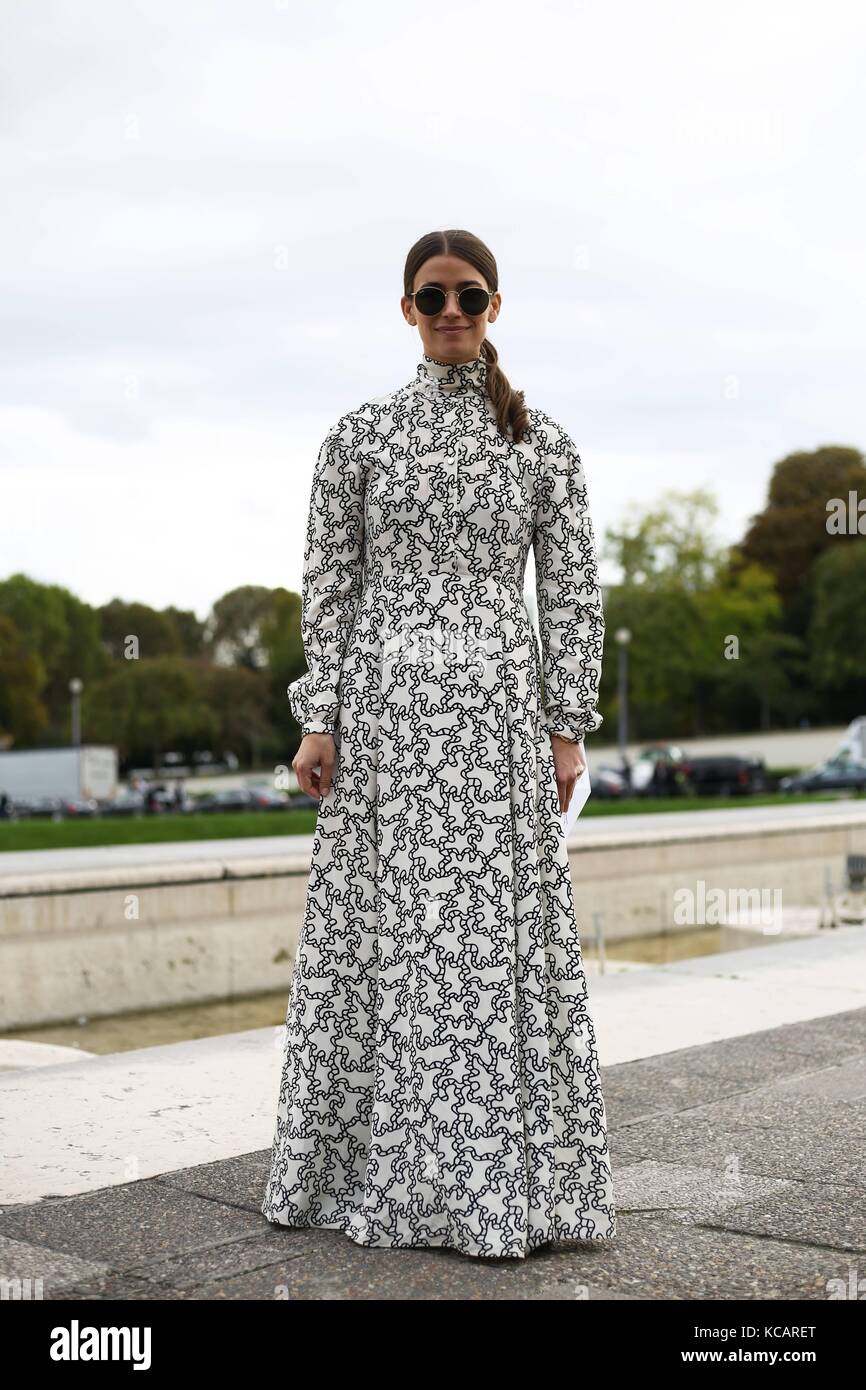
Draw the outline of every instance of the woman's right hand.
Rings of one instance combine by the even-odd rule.
[[[336,743],[332,734],[319,732],[307,734],[303,737],[292,764],[302,790],[309,795],[321,798],[330,791],[336,759]]]

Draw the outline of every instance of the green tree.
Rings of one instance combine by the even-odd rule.
[[[803,679],[806,667],[804,646],[798,639],[782,630],[782,604],[772,575],[756,563],[743,564],[735,548],[731,548],[727,563],[720,568],[715,584],[702,595],[700,602],[706,639],[701,662],[696,673],[696,707],[700,712],[715,707],[718,715],[707,722],[718,732],[727,727],[749,727],[757,721],[761,728],[770,728],[774,716],[786,723],[792,722],[808,708],[807,688]]]
[[[118,661],[92,693],[84,712],[85,735],[89,740],[116,744],[123,758],[149,758],[152,766],[157,767],[164,753],[175,748],[212,747],[219,734],[219,719],[204,696],[204,670],[200,664],[179,656],[164,656],[147,659]]]
[[[758,563],[773,575],[782,600],[785,629],[804,639],[811,620],[813,567],[823,552],[832,546],[835,550],[841,539],[827,530],[828,504],[832,499],[846,499],[852,490],[862,498],[866,495],[866,461],[861,451],[842,445],[826,445],[811,451],[797,451],[774,465],[764,510],[754,516],[739,550],[744,562]]]
[[[809,633],[809,647],[812,657],[814,682],[827,698],[832,699],[836,715],[844,721],[866,712],[866,646],[863,639],[864,613],[866,609],[866,539],[860,539],[858,544],[847,544],[839,537],[840,543],[827,549],[816,563],[814,571],[814,600]]]
[[[712,532],[718,513],[718,504],[712,493],[703,488],[690,491],[670,490],[663,494],[659,502],[641,513],[635,512],[623,526],[607,528],[603,553],[615,561],[621,570],[623,587],[629,588],[658,581],[673,581],[685,590],[698,591],[712,581],[723,560],[723,552],[713,543]]]
[[[41,584],[20,572],[0,582],[0,612],[13,621],[28,651],[39,655],[45,671],[46,682],[51,680],[62,669],[68,642],[68,626],[66,609],[59,587]],[[66,671],[67,680],[77,672]]]
[[[0,748],[34,742],[48,724],[48,712],[42,698],[46,680],[45,668],[38,655],[29,650],[14,621],[4,613],[0,613]]]
[[[203,654],[205,642],[205,623],[197,617],[193,610],[181,610],[171,606],[162,611],[164,615],[173,625],[180,641],[180,649],[185,656],[192,657],[198,657]]]
[[[229,592],[215,602],[206,626],[206,638],[212,658],[217,664],[241,667],[251,670],[261,670],[267,665],[267,655],[262,644],[262,629],[270,617],[273,591],[263,586],[240,586]]]
[[[641,737],[677,736],[723,730],[745,722],[768,724],[772,710],[783,708],[790,692],[790,665],[799,654],[779,628],[781,610],[772,575],[715,542],[712,528],[719,509],[712,494],[700,489],[689,492],[670,491],[656,504],[607,532],[602,553],[620,566],[624,581],[608,590],[605,601],[607,648],[603,671],[602,695],[606,705],[617,706],[617,629],[627,627],[633,635],[629,648],[629,685],[631,721]]]
[[[269,718],[270,684],[266,673],[228,667],[204,667],[203,672],[203,695],[218,724],[218,743],[221,750],[229,749],[238,754],[244,753],[251,767],[260,763],[263,746],[272,744],[274,731]]]
[[[300,730],[291,713],[287,697],[287,686],[306,670],[300,627],[301,600],[298,594],[283,588],[273,590],[270,611],[261,628],[261,643],[266,656],[269,675],[270,701],[269,711],[271,725],[280,735],[284,747],[296,744],[300,737]]]
[[[44,674],[44,685],[41,696],[49,718],[41,730],[42,736],[55,741],[66,741],[69,731],[69,681],[74,675],[85,682],[85,702],[89,688],[106,668],[105,654],[100,641],[97,611],[62,586],[43,584],[19,573],[0,583],[0,612],[14,622],[26,650],[40,661]]]
[[[114,659],[125,659],[130,637],[137,640],[137,657],[143,659],[183,654],[183,643],[176,624],[169,612],[161,612],[143,603],[129,602],[116,598],[99,609],[102,639]]]

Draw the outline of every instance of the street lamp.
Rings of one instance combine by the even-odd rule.
[[[72,746],[81,747],[81,703],[80,699],[84,684],[80,678],[74,677],[69,680],[69,690],[72,696],[71,719]]]
[[[627,772],[629,785],[631,781],[630,769],[626,757],[626,747],[628,739],[628,666],[627,662],[628,648],[632,634],[628,628],[618,628],[614,635],[619,648],[618,673],[618,743],[621,765]]]

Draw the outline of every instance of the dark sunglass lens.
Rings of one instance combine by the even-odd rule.
[[[440,313],[445,303],[445,296],[442,290],[431,286],[423,288],[416,293],[414,299],[415,306],[420,313],[431,316]]]
[[[467,287],[460,293],[459,300],[462,309],[468,316],[477,316],[484,312],[489,305],[490,297],[487,291],[479,287]]]

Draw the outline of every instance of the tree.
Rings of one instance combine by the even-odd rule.
[[[206,640],[213,659],[217,664],[243,667],[250,670],[263,670],[267,659],[262,643],[261,632],[271,613],[272,591],[263,586],[242,586],[224,595],[214,605],[206,626]]]
[[[754,516],[739,550],[744,562],[758,563],[773,574],[782,600],[785,629],[804,639],[811,619],[813,567],[822,553],[841,539],[827,530],[828,502],[835,498],[847,499],[850,491],[866,496],[866,460],[858,449],[837,445],[825,445],[813,451],[800,451],[787,456],[775,465],[769,485],[767,502],[762,512]]]
[[[287,686],[305,671],[306,665],[301,636],[300,618],[301,614],[301,600],[299,595],[283,588],[273,590],[270,612],[261,629],[261,642],[267,658],[270,693],[270,721],[273,728],[278,731],[284,744],[297,742],[300,731],[291,711],[287,697]]]
[[[220,749],[244,750],[251,766],[255,766],[259,761],[262,744],[273,737],[273,729],[268,716],[270,692],[267,674],[242,668],[220,667],[202,667],[203,679],[202,692],[218,723],[218,740]]]
[[[130,637],[137,640],[137,656],[143,659],[182,654],[183,644],[179,631],[172,617],[143,603],[129,602],[116,598],[99,609],[102,639],[114,659],[124,659]]]
[[[759,565],[743,562],[736,547],[732,547],[713,587],[701,599],[707,634],[712,634],[712,659],[699,675],[700,696],[707,696],[707,682],[714,683],[722,722],[715,721],[715,728],[748,727],[757,721],[762,729],[770,728],[774,715],[789,724],[808,711],[809,699],[804,644],[782,629],[782,607],[773,576]],[[737,638],[737,657],[727,655],[728,637]]]
[[[43,735],[54,740],[66,740],[69,730],[69,679],[74,676],[83,679],[86,690],[105,670],[105,655],[100,641],[98,615],[95,609],[61,586],[43,584],[19,573],[0,583],[0,611],[14,622],[26,650],[39,660],[45,678],[41,696],[49,721],[40,729]]]
[[[42,698],[47,677],[40,657],[29,650],[14,621],[5,614],[0,613],[0,748],[20,743],[31,743],[42,733],[48,722],[48,712]]]
[[[629,688],[632,719],[644,737],[702,733],[731,727],[735,709],[741,722],[769,722],[771,710],[783,707],[790,691],[789,665],[798,655],[779,628],[780,606],[772,575],[756,564],[749,564],[714,540],[711,527],[719,509],[713,495],[703,490],[666,493],[659,503],[607,533],[603,554],[619,563],[624,582],[608,591],[605,602],[607,652],[603,669],[602,696],[616,707],[617,660],[614,634],[622,626],[633,632],[629,650]]]
[[[181,651],[186,657],[200,657],[204,651],[205,623],[197,617],[193,610],[181,610],[169,605],[163,612],[164,617],[172,623],[178,636]]]
[[[627,588],[661,579],[675,581],[687,590],[697,591],[711,583],[723,558],[723,553],[713,542],[712,529],[718,514],[718,504],[711,493],[702,488],[688,492],[670,490],[663,494],[658,503],[620,528],[608,528],[605,534],[606,544],[602,553],[616,562],[622,572],[622,583]]]
[[[148,756],[154,768],[158,767],[163,753],[178,746],[203,748],[212,746],[219,733],[219,720],[204,698],[202,668],[196,663],[178,655],[119,661],[91,694],[84,711],[85,734],[89,740],[117,744],[122,757]]]
[[[52,679],[62,668],[68,640],[68,629],[66,609],[59,588],[38,583],[23,573],[17,573],[0,583],[0,611],[13,621],[27,651],[39,656],[44,667],[46,682]],[[68,670],[67,679],[75,673]]]
[[[864,613],[866,609],[866,540],[860,539],[859,544],[840,544],[827,548],[816,564],[813,577],[814,599],[809,634],[809,644],[813,664],[812,675],[817,686],[828,698],[832,698],[838,717],[846,721],[866,711],[866,646],[863,639]]]

